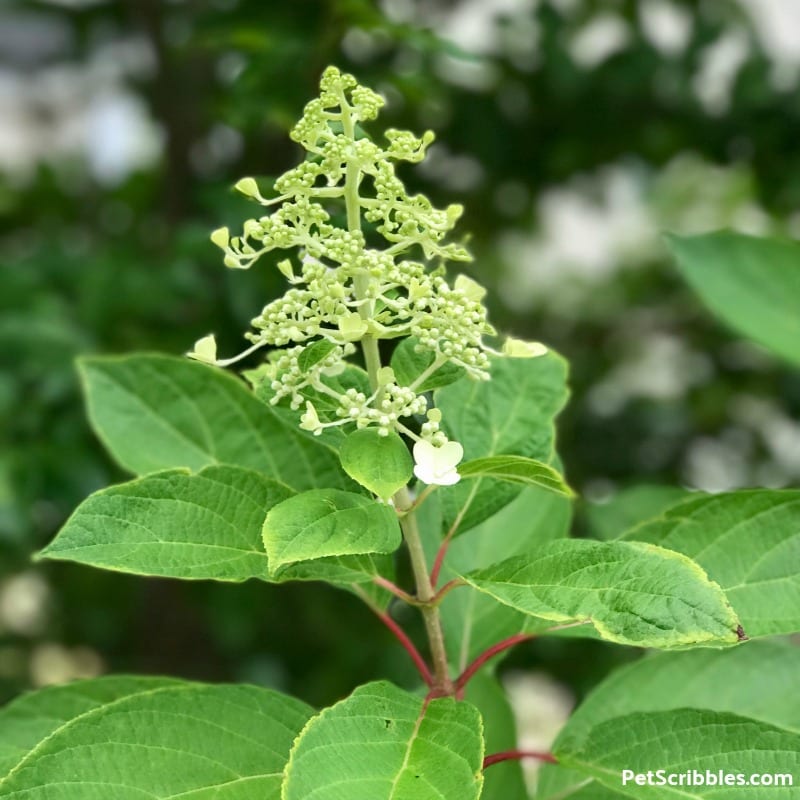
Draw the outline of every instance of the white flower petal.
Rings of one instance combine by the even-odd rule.
[[[463,447],[457,442],[448,442],[438,448],[429,442],[423,440],[418,442],[414,445],[413,452],[415,462],[414,473],[417,478],[427,484],[444,485],[453,485],[461,479],[455,467],[463,457]]]
[[[437,477],[436,483],[439,485],[447,486],[456,484],[460,479],[460,475],[454,468],[446,473]]]
[[[421,481],[427,484],[433,483],[432,477],[430,471],[419,465],[415,465],[414,470],[414,475]]]
[[[435,457],[436,448],[429,442],[422,440],[415,442],[413,449],[413,456],[416,464],[420,465],[425,464],[432,464]]]
[[[460,462],[463,457],[463,448],[461,444],[455,441],[449,441],[440,447],[435,449],[434,456],[434,462],[436,466],[436,471],[440,473],[446,472],[453,468]]]

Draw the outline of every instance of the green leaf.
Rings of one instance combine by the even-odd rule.
[[[73,719],[105,705],[136,694],[182,685],[181,681],[162,678],[135,676],[115,676],[54,687],[24,694],[0,709],[0,774],[4,779],[31,750]]]
[[[683,275],[712,311],[731,327],[795,364],[800,363],[800,244],[794,241],[754,237],[727,231],[691,237],[669,236],[667,242]]]
[[[283,789],[283,800],[426,800],[476,800],[481,793],[483,748],[482,727],[479,712],[469,703],[448,698],[426,701],[384,682],[377,682],[360,687],[344,700],[324,710],[307,724],[292,748]]]
[[[473,677],[466,688],[465,699],[477,708],[483,721],[486,753],[491,754],[516,749],[518,745],[515,718],[505,691],[495,677],[482,673]],[[485,773],[483,790],[480,796],[482,800],[529,800],[520,761],[513,759],[492,766]]]
[[[393,352],[390,363],[395,375],[398,384],[402,386],[410,386],[427,370],[433,365],[435,358],[433,353],[425,348],[417,352],[418,341],[417,337],[408,337],[400,341]],[[462,378],[465,374],[465,370],[459,366],[446,362],[424,379],[416,389],[417,393],[434,390],[450,384]]]
[[[496,563],[498,557],[528,553],[551,541],[564,537],[568,534],[571,518],[571,503],[564,497],[539,488],[530,487],[524,489],[513,501],[495,515],[456,539],[449,546],[439,582],[441,584],[458,576]],[[528,630],[541,622],[498,602],[492,597],[470,586],[465,586],[448,593],[439,607],[448,651],[455,667],[460,673],[474,657],[499,640]],[[438,492],[425,501],[418,512],[423,533],[440,527],[437,517]],[[433,561],[439,542],[431,536],[422,536],[429,548],[429,560]],[[489,670],[497,666],[499,659],[491,659]]]
[[[564,732],[570,736],[582,735],[592,727],[605,720],[637,711],[658,711],[681,708],[698,708],[729,712],[756,719],[800,734],[800,693],[796,691],[800,674],[800,648],[787,641],[777,640],[750,641],[740,647],[724,649],[697,649],[689,651],[655,653],[616,670],[595,689],[572,715]]]
[[[695,563],[681,554],[638,542],[597,542],[586,540],[564,540],[551,543],[526,556],[515,556],[492,566],[466,575],[466,580],[477,589],[526,614],[555,623],[591,622],[603,639],[624,644],[665,649],[704,644],[716,646],[736,643],[739,622],[722,592]]]
[[[558,471],[539,461],[521,456],[507,455],[498,455],[474,459],[458,466],[458,471],[462,478],[474,478],[485,477],[496,478],[505,482],[519,484],[523,486],[536,486],[569,497],[575,496]]]
[[[620,537],[622,533],[642,521],[657,516],[671,506],[686,499],[691,494],[688,490],[678,487],[644,484],[639,484],[622,489],[614,494],[609,500],[601,503],[586,503],[583,508],[592,534],[602,540],[612,540]]]
[[[375,428],[366,428],[352,433],[344,439],[340,449],[340,457],[342,466],[349,476],[375,494],[384,499],[388,499],[397,491],[408,483],[413,473],[413,460],[406,445],[397,433],[391,432],[386,436],[381,436]]]
[[[271,407],[257,400],[242,382],[220,369],[186,359],[155,355],[134,355],[122,357],[85,358],[79,361],[91,422],[108,450],[123,467],[138,475],[179,467],[196,471],[213,464],[228,463],[255,469],[298,490],[320,487],[354,488],[341,469],[335,452],[320,442],[315,442],[279,418]]]
[[[629,796],[609,789],[577,769],[568,768],[562,764],[543,764],[538,768],[535,794],[531,797],[535,800],[585,800],[618,800]]]
[[[580,741],[591,733],[592,728],[608,720],[637,712],[663,711],[682,708],[695,708],[730,713],[756,720],[800,734],[800,694],[796,690],[800,666],[800,649],[786,641],[750,641],[740,647],[722,650],[700,649],[690,651],[656,653],[616,670],[595,689],[571,716],[560,737]],[[547,766],[541,771],[537,789],[537,798],[574,796],[567,790],[585,781],[585,775],[559,767]]]
[[[252,577],[268,579],[267,558],[261,543],[260,531],[268,509],[295,494],[285,486],[251,470],[226,465],[208,467],[193,475],[182,469],[157,473],[97,492],[84,501],[72,515],[53,542],[41,552],[40,557],[73,561],[123,572],[190,579],[213,579],[227,581],[242,581]]]
[[[0,798],[46,798],[50,800],[165,800],[178,797],[200,800],[279,800],[283,772],[293,740],[314,711],[303,703],[270,690],[249,686],[214,686],[162,679],[114,677],[70,684],[25,695],[0,711]]]
[[[305,373],[321,361],[322,361],[336,348],[335,344],[326,339],[321,339],[307,347],[300,353],[297,362],[301,372]]]
[[[341,588],[352,589],[354,584],[366,584],[359,588],[369,594],[382,607],[386,607],[393,596],[373,585],[375,576],[381,576],[393,580],[395,568],[393,556],[387,554],[369,553],[334,557],[329,557],[305,561],[279,568],[268,577],[271,582],[280,583],[291,581],[323,581]]]
[[[748,490],[710,496],[700,495],[667,510],[662,517],[632,529],[622,538],[653,543],[682,553],[696,560],[723,589],[740,618],[747,636],[754,637],[800,631],[800,490]]]
[[[391,507],[361,495],[329,488],[304,492],[274,506],[267,515],[263,529],[263,540],[273,573],[288,564],[326,557],[370,553],[391,553],[400,546],[401,536],[397,516]]]
[[[561,357],[551,352],[544,356],[532,359],[492,358],[490,381],[463,380],[435,392],[436,405],[443,412],[443,425],[449,437],[461,443],[467,460],[502,454],[518,455],[551,464],[555,456],[555,417],[566,401],[568,394],[566,384],[567,364]],[[511,501],[522,489],[522,485],[506,483],[495,478],[483,477],[440,489],[444,512],[444,524],[447,529],[460,514],[459,532],[463,533],[489,517]]]
[[[745,797],[751,800],[771,800],[794,797],[793,790],[772,787],[708,786],[689,788],[685,786],[641,786],[630,780],[624,786],[621,779],[623,769],[642,774],[661,769],[674,774],[697,770],[705,776],[707,769],[716,775],[721,772],[746,775],[782,773],[791,775],[800,749],[800,735],[769,724],[725,712],[691,709],[678,709],[666,711],[639,712],[617,717],[598,724],[581,738],[561,737],[553,752],[562,765],[580,771],[612,789],[631,797],[652,800],[693,797],[725,800]]]
[[[210,579],[239,582],[253,577],[273,583],[294,580],[322,580],[338,585],[369,582],[376,574],[391,575],[391,558],[371,555],[326,558],[283,569],[278,577],[272,574],[262,538],[263,523],[270,508],[294,494],[290,489],[252,470],[224,465],[207,467],[195,475],[181,469],[157,473],[97,492],[80,505],[51,544],[38,555],[42,558],[73,561],[122,572],[187,579]]]
[[[540,788],[541,780],[541,771],[537,777],[537,791],[534,797],[538,800],[575,800],[623,800],[629,796],[622,794],[598,783],[593,780],[587,780],[585,776],[581,775],[583,785],[570,788],[568,793],[554,795],[541,793]],[[553,767],[549,765],[545,765],[544,769],[558,770],[572,774],[580,774],[573,770],[568,770],[563,767]]]

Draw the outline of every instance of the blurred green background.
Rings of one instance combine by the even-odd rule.
[[[249,272],[227,271],[207,233],[222,224],[237,228],[252,208],[229,188],[241,175],[277,176],[301,155],[286,134],[329,62],[351,71],[389,99],[380,125],[437,130],[429,160],[402,176],[440,205],[461,201],[476,261],[467,270],[492,289],[491,314],[498,328],[547,342],[571,360],[573,399],[560,424],[560,448],[570,481],[585,497],[575,524],[578,534],[611,532],[624,523],[606,503],[619,489],[640,484],[720,490],[750,485],[785,486],[800,479],[800,375],[717,324],[681,282],[659,237],[664,229],[687,234],[727,226],[746,232],[800,235],[800,6],[780,0],[641,0],[444,0],[213,1],[6,0],[0,11],[0,434],[0,701],[28,687],[109,671],[151,672],[213,680],[246,680],[277,686],[320,705],[377,675],[408,682],[411,668],[388,634],[353,597],[324,587],[194,584],[136,578],[65,565],[32,565],[30,559],[88,493],[126,477],[102,451],[86,423],[73,358],[80,354],[146,349],[179,354],[213,329],[224,353],[237,352],[250,319],[282,286],[265,260]],[[507,662],[513,667],[556,675],[578,699],[616,662],[633,654],[598,642],[554,640],[526,645]]]

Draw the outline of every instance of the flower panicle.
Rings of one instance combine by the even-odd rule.
[[[272,193],[263,191],[254,177],[243,177],[234,189],[266,210],[262,215],[246,220],[239,235],[222,226],[211,233],[211,241],[223,250],[225,266],[245,270],[271,251],[295,251],[295,258],[282,258],[276,265],[291,286],[252,319],[252,328],[245,336],[251,345],[235,357],[219,360],[213,335],[200,338],[188,356],[212,365],[228,366],[263,348],[269,348],[267,360],[257,371],[261,389],[273,404],[287,400],[293,410],[302,410],[299,427],[318,436],[327,428],[352,424],[356,429],[374,425],[381,436],[396,430],[414,439],[419,480],[445,484],[458,481],[459,444],[447,440],[440,414],[420,388],[428,377],[449,363],[477,380],[489,379],[490,356],[534,357],[547,351],[543,345],[508,339],[500,352],[488,347],[483,338],[494,335],[483,302],[487,290],[465,274],[449,283],[443,271],[446,261],[471,261],[469,250],[449,238],[464,210],[457,203],[438,210],[424,194],[410,195],[396,173],[397,163],[421,163],[434,139],[432,131],[416,134],[394,128],[386,129],[382,145],[370,139],[363,126],[376,120],[385,103],[384,97],[332,66],[322,74],[319,96],[308,103],[289,136],[307,151],[307,159],[275,180]],[[410,385],[402,385],[391,370],[379,371],[378,387],[362,386],[347,375],[347,360],[367,337],[374,339],[414,338],[414,352],[425,354],[431,363]],[[348,227],[339,223],[346,215]]]

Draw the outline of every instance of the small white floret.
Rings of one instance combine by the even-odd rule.
[[[417,442],[414,446],[413,453],[415,462],[414,473],[416,477],[424,483],[447,486],[457,483],[460,479],[456,467],[463,457],[463,447],[459,442],[449,441],[438,448],[425,440]]]

